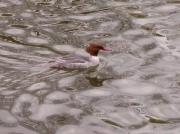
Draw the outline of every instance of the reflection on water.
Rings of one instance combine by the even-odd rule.
[[[137,0],[133,1],[129,0],[95,0],[91,1],[85,0],[31,0],[27,1],[19,0],[1,0],[0,3],[0,131],[4,134],[82,134],[135,134],[146,133],[150,134],[154,133],[163,134],[178,134],[180,130],[179,126],[180,116],[179,98],[180,94],[179,88],[180,86],[180,49],[179,45],[180,37],[180,2],[177,0]],[[81,71],[72,71],[52,70],[48,68],[47,62],[57,57],[72,52],[77,52],[86,46],[86,43],[93,40],[101,40],[107,43],[107,46],[113,49],[113,53],[107,54],[101,53],[100,56],[102,60],[101,65],[95,70],[91,72]]]

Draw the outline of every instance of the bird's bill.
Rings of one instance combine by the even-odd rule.
[[[104,48],[103,51],[112,51],[112,49],[108,48]]]

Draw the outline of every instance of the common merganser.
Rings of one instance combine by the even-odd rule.
[[[90,43],[88,47],[86,47],[86,53],[82,55],[83,54],[71,54],[60,58],[54,61],[51,61],[51,63],[50,68],[63,69],[81,69],[94,68],[98,66],[100,61],[98,55],[98,54],[100,50],[105,51],[110,51],[112,50],[103,47],[103,44],[99,43]]]

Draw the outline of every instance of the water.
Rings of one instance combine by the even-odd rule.
[[[180,128],[180,67],[180,49],[179,45],[180,37],[180,0],[77,0],[1,0],[0,3],[0,133],[5,134],[109,134],[179,134]],[[96,40],[106,42],[108,48],[112,48],[113,52],[109,54],[105,53],[100,54],[102,61],[100,66],[92,72],[76,71],[66,71],[50,70],[41,66],[48,61],[55,58],[71,52],[76,52],[86,46],[88,42]]]

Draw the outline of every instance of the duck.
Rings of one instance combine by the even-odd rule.
[[[76,53],[70,54],[67,55],[56,59],[56,60],[50,62],[50,68],[55,69],[60,69],[58,70],[65,69],[72,69],[70,70],[79,69],[84,69],[95,68],[99,66],[100,62],[100,58],[98,56],[99,52],[102,51],[112,51],[111,49],[107,48],[105,48],[103,43],[96,43],[92,42],[94,43],[89,43],[89,44],[85,49],[85,53],[81,54]]]

